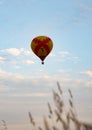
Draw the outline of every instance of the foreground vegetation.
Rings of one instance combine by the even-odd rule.
[[[74,100],[73,95],[70,89],[68,89],[68,92],[69,96],[67,109],[66,110],[66,105],[63,98],[63,92],[59,83],[58,81],[57,83],[57,91],[53,90],[52,89],[53,99],[54,105],[52,106],[49,102],[47,103],[48,111],[47,115],[44,117],[43,118],[43,126],[39,126],[35,121],[31,112],[28,113],[30,121],[31,126],[32,124],[31,130],[92,130],[92,124],[88,124],[83,122],[79,120],[77,114],[74,104]],[[1,130],[8,130],[8,128],[5,120],[1,120],[0,129]]]
[[[33,127],[34,130],[92,130],[92,126],[91,124],[87,124],[82,122],[78,119],[77,115],[73,101],[73,97],[72,93],[70,89],[68,91],[69,95],[68,104],[68,110],[66,110],[65,105],[63,98],[63,92],[59,83],[60,82],[57,82],[57,86],[58,88],[57,92],[53,90],[52,92],[53,94],[54,108],[51,106],[49,102],[47,104],[49,112],[48,111],[47,116],[43,117],[43,125],[45,126],[41,127],[43,126],[37,126],[35,121],[30,111],[28,114],[29,114],[30,122]]]

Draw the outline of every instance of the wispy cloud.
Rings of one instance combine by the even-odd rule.
[[[79,17],[76,18],[80,21],[79,22],[83,23],[87,23],[91,21],[92,23],[92,14],[91,16],[92,12],[92,6],[88,4],[82,3],[80,3],[79,6],[80,11],[79,12]]]
[[[5,60],[6,59],[2,56],[0,56],[0,63],[3,63]]]
[[[67,69],[59,69],[58,71],[57,69],[58,75],[64,76],[63,75],[67,77],[70,76],[72,70],[71,69],[65,70]]]
[[[1,50],[0,51],[0,56],[1,54],[0,59],[0,63],[4,63],[5,62],[10,64],[8,65],[12,64],[10,65],[14,64],[13,65],[15,64],[17,66],[21,66],[18,64],[24,64],[28,65],[28,64],[30,65],[35,63],[35,59],[37,58],[32,51],[24,48],[7,48],[9,49]],[[69,61],[69,60],[76,63],[77,62],[79,61],[79,57],[77,56],[73,56],[73,54],[71,52],[67,51],[61,51],[56,54],[52,53],[51,54],[50,52],[49,57],[54,57],[54,59],[60,61],[65,61],[63,62],[68,61]],[[58,56],[59,54],[59,58]]]
[[[5,63],[6,66],[6,64],[15,68],[19,68],[18,67],[14,67],[15,66],[20,66],[20,63],[21,65],[26,63],[26,65],[29,64],[34,64],[33,59],[35,59],[35,57],[33,53],[31,52],[32,51],[24,48],[7,48],[9,49],[0,50],[0,63]]]
[[[75,9],[73,17],[72,16],[71,20],[74,24],[86,26],[84,25],[90,25],[91,22],[92,24],[92,14],[91,16],[92,12],[92,5],[87,2],[86,3],[84,2],[78,2],[77,5],[76,9]]]
[[[63,57],[65,57],[71,53],[67,51],[62,51],[58,53]]]
[[[80,4],[80,8],[85,11],[92,11],[92,6],[87,4],[81,3]]]
[[[57,81],[59,81],[61,85],[61,86],[65,88],[66,87],[70,88],[73,87],[92,87],[92,80],[88,79],[88,77],[85,81],[82,77],[80,78],[76,77],[74,78],[69,75],[64,75],[64,74],[60,76],[61,75],[55,75],[53,76],[44,74],[42,75],[33,75],[25,76],[21,74],[17,73],[12,73],[5,71],[1,69],[0,70],[0,95],[2,92],[3,91],[5,95],[10,94],[10,96],[13,96],[13,94],[17,96],[20,94],[22,97],[24,94],[24,97],[27,96],[47,96],[50,89],[54,87]],[[86,74],[90,75],[92,78],[92,72],[86,72]],[[68,73],[71,71],[67,72],[64,71],[64,72],[61,73]],[[4,85],[4,90],[3,88]],[[37,91],[38,89],[38,93]],[[44,94],[45,92],[45,95]]]
[[[30,64],[34,64],[34,61],[30,60],[24,60],[24,63],[30,65]]]
[[[74,63],[78,63],[80,61],[80,57],[78,56],[72,56],[71,59]]]
[[[66,61],[70,61],[75,63],[79,62],[80,59],[79,56],[76,56],[71,53],[72,52],[66,51],[62,51],[57,53],[60,55],[60,60],[65,62]],[[61,59],[61,57],[62,57],[62,58]]]
[[[92,77],[92,71],[90,70],[82,72],[80,72],[80,73],[89,77]]]
[[[92,6],[88,5],[89,4],[80,3],[80,19],[83,20],[85,21],[83,22],[88,22],[88,20],[91,21],[92,24],[92,14],[91,16],[92,12]]]

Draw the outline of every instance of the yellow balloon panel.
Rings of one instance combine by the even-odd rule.
[[[38,57],[41,56],[47,56],[48,54],[47,50],[43,47],[41,47],[38,51],[37,55]]]

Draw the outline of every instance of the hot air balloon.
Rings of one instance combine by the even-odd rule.
[[[30,44],[32,50],[36,55],[37,56],[41,59],[42,63],[43,65],[44,63],[44,61],[47,56],[48,56],[51,51],[53,47],[53,43],[51,39],[49,37],[45,36],[38,36],[36,37],[32,40],[31,45]]]

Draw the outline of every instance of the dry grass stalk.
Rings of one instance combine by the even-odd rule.
[[[62,92],[61,87],[58,81],[57,83],[58,89],[61,95],[62,95],[63,91]]]
[[[40,127],[38,127],[38,130],[44,130]]]
[[[68,93],[69,92],[71,98],[73,98],[73,97],[72,93],[70,89],[68,89]]]
[[[59,94],[54,91],[53,92],[53,97],[55,104],[55,105],[60,113],[64,112],[63,111],[63,109],[64,103]]]
[[[2,125],[4,130],[7,130],[7,128],[8,130],[7,125],[5,120],[2,120],[3,125],[2,123]]]
[[[60,130],[55,126],[53,126],[52,129],[55,130]]]
[[[44,122],[45,130],[51,130],[47,120],[45,119],[47,118],[44,118]]]
[[[47,118],[44,118],[44,122],[45,130],[71,130],[71,122],[75,127],[75,129],[72,129],[75,130],[92,130],[92,125],[88,125],[84,123],[82,123],[78,120],[75,108],[73,102],[73,97],[72,93],[70,89],[68,89],[69,95],[69,107],[68,111],[66,111],[64,102],[62,97],[63,95],[63,91],[61,89],[59,82],[57,82],[57,84],[59,92],[54,91],[54,90],[52,91],[53,95],[53,100],[55,104],[55,109],[51,107],[50,103],[46,104],[48,105],[49,113],[49,117],[51,120],[55,120],[56,121],[52,121],[52,125],[51,122],[49,125]],[[30,112],[29,111],[30,122],[34,125],[35,125],[34,121]],[[61,124],[60,126],[62,125],[63,129],[60,129],[60,127],[58,129],[57,124]],[[42,130],[42,128],[40,127],[38,127],[38,130]],[[53,113],[53,118],[52,116]],[[54,126],[53,124],[54,122]]]
[[[53,112],[50,104],[48,102],[49,113],[52,114],[53,114]]]
[[[60,115],[60,114],[56,109],[55,111],[57,118],[57,122],[60,121],[62,123],[63,127],[64,130],[68,130],[68,126],[65,121]]]
[[[72,108],[73,108],[73,104],[71,100],[69,98],[69,103]]]
[[[52,121],[52,126],[49,124],[47,118],[44,118],[43,123],[44,123],[45,130],[72,130],[71,128],[71,126],[70,128],[71,122],[75,125],[75,129],[72,129],[75,130],[92,130],[92,124],[89,124],[81,122],[78,120],[77,116],[73,102],[73,96],[71,91],[69,88],[68,91],[70,96],[68,102],[69,100],[69,110],[67,113],[65,110],[65,106],[64,102],[62,98],[63,92],[61,89],[59,82],[57,82],[57,86],[58,86],[59,93],[54,91],[53,89],[52,93],[53,91],[53,97],[55,105],[55,109],[52,110],[50,103],[47,104],[49,109],[49,115],[50,113],[49,117],[53,120],[54,117],[55,120],[56,125],[55,123],[54,126]],[[31,112],[28,112],[29,117],[31,125],[32,124],[34,128],[34,130],[38,129],[36,130],[38,130],[44,130],[44,128],[43,128],[39,126],[39,127],[35,127],[36,125],[36,124],[32,116]],[[7,130],[7,128],[8,130],[7,125],[5,120],[2,120],[2,124],[1,123],[0,127],[2,130]],[[58,129],[57,124],[59,124],[60,121],[61,126],[62,124],[63,129],[59,129],[60,127]],[[64,110],[65,112],[65,118],[63,118]],[[51,115],[52,115],[52,114],[56,116],[55,117],[53,115],[53,119]],[[1,126],[2,125],[2,128]]]
[[[84,129],[87,130],[92,130],[92,124],[88,124],[83,122],[84,123],[81,123]]]
[[[31,113],[30,111],[28,114],[29,116],[30,122],[34,127],[35,125],[35,123]]]

